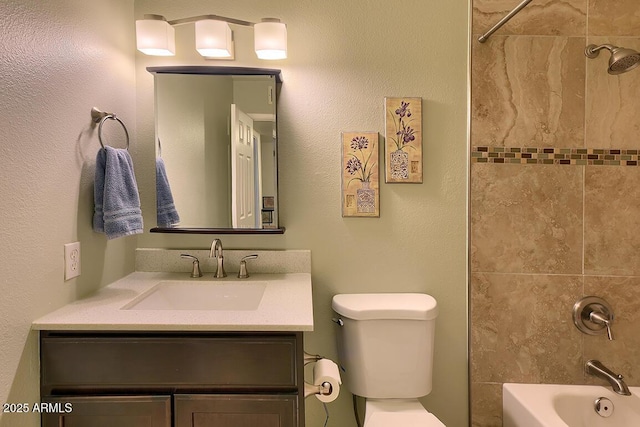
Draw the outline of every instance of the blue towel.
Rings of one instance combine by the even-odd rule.
[[[94,190],[94,209],[93,226],[95,232],[104,232],[109,240],[120,237],[143,232],[143,224],[140,206],[140,201],[131,157],[126,149],[117,149],[107,146],[97,152]]]
[[[164,161],[159,156],[156,160],[156,189],[157,211],[157,227],[171,227],[179,222],[180,220],[178,213],[175,207],[171,190],[167,176]]]

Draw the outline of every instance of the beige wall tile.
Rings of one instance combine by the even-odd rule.
[[[623,375],[628,386],[640,386],[640,336],[637,331],[640,324],[640,277],[586,277],[585,279],[585,295],[595,295],[604,298],[612,307],[615,317],[612,330],[614,337],[614,341],[608,341],[606,335],[590,336],[584,335],[584,360],[596,359],[615,372]],[[596,379],[596,383],[602,384],[606,383]]]
[[[588,29],[590,35],[640,36],[640,2],[636,0],[589,0],[589,21]]]
[[[537,0],[527,6],[498,31],[502,34],[553,35],[566,35],[571,36],[584,34],[586,25],[587,0],[566,0],[562,1],[548,0]],[[520,0],[473,0],[473,34],[482,34],[507,14],[518,4]]]
[[[640,67],[620,75],[610,75],[607,71],[610,55],[608,50],[603,49],[597,58],[587,60],[586,121],[586,146],[593,148],[626,148],[635,149],[640,148],[638,137],[638,132],[640,128],[640,87],[638,83]],[[588,44],[594,44],[598,45],[607,43],[640,51],[640,39],[592,37],[588,39]],[[640,11],[640,1],[637,7]]]
[[[482,272],[556,273],[580,274],[582,269],[582,168],[573,166],[539,165],[502,165],[473,163],[471,170],[471,271]]]
[[[472,43],[472,145],[511,146],[579,147],[584,146],[584,38],[510,36],[495,36],[486,44]]]
[[[640,275],[640,241],[637,237],[637,231],[640,226],[640,168],[616,166],[588,166],[585,172],[585,274]]]
[[[472,414],[471,427],[502,427],[502,384],[488,383],[471,383]]]
[[[640,322],[640,276],[640,261],[640,241],[634,237],[640,225],[640,168],[620,166],[500,165],[471,163],[471,242],[470,325],[471,393],[472,427],[501,426],[501,382],[544,382],[606,384],[595,378],[584,376],[584,362],[593,357],[626,377],[628,385],[640,385],[640,350],[637,326]],[[542,0],[531,3],[483,45],[474,40],[510,11],[520,0],[473,0],[471,139],[472,146],[512,146],[640,149],[638,134],[640,127],[640,101],[639,68],[615,77],[606,72],[610,55],[605,49],[596,59],[585,59],[585,45],[607,43],[640,51],[640,1],[636,0]],[[613,330],[616,341],[608,342],[605,336],[588,336],[580,333],[571,322],[570,309],[582,295],[600,295],[612,304],[616,317]],[[489,274],[479,272],[525,273],[559,273],[568,275]]]
[[[573,383],[583,379],[581,355],[582,334],[574,327],[570,314],[572,307],[582,294],[582,280],[581,276],[489,274],[476,273],[471,276],[471,343],[472,349],[471,382]]]

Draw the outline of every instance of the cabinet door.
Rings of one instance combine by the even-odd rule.
[[[174,395],[175,427],[208,427],[212,426],[221,427],[297,427],[297,395],[232,395]]]
[[[92,396],[90,397],[58,397],[42,398],[47,405],[43,406],[44,411],[51,410],[56,412],[43,412],[41,416],[42,427],[131,427],[171,427],[171,403],[170,396]]]

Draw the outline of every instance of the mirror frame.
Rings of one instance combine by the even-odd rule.
[[[147,67],[147,71],[152,74],[180,74],[203,75],[257,75],[274,76],[276,83],[276,99],[277,101],[282,82],[282,75],[281,70],[275,69],[244,67],[210,66],[158,66],[156,67]],[[200,234],[284,234],[285,228],[281,226],[280,218],[278,218],[278,228],[267,229],[247,228],[191,228],[169,227],[154,227],[149,230],[153,233]],[[277,112],[278,104],[276,100],[276,129],[277,141],[279,138],[277,127]],[[276,172],[278,169],[277,142],[276,144]],[[276,174],[276,189],[279,189],[278,180]]]

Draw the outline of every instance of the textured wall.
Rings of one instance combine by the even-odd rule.
[[[226,248],[282,248],[311,250],[314,291],[315,331],[306,335],[306,350],[336,357],[330,300],[336,292],[415,291],[432,293],[440,305],[436,337],[434,386],[432,394],[424,400],[430,410],[451,427],[467,426],[466,254],[466,103],[468,3],[460,2],[362,0],[357,2],[276,0],[268,2],[245,0],[230,2],[136,0],[135,17],[155,12],[172,19],[203,14],[217,14],[255,21],[268,16],[279,17],[288,24],[289,59],[277,62],[258,61],[253,51],[252,30],[235,27],[236,62],[204,61],[193,49],[193,26],[176,27],[178,52],[175,58],[150,58],[137,53],[138,141],[148,173],[141,173],[141,185],[152,188],[154,124],[153,111],[153,77],[144,70],[151,65],[204,64],[251,66],[282,68],[284,80],[279,105],[280,218],[287,231],[283,236],[220,236]],[[381,184],[381,218],[342,218],[340,206],[341,131],[384,131],[384,96],[414,96],[423,98],[424,148],[424,184]],[[206,248],[214,236],[143,235],[138,241],[141,247]],[[349,393],[345,390],[337,401],[330,404],[330,425],[355,426]],[[316,399],[307,399],[308,426],[318,427],[324,424],[324,410]],[[153,198],[143,200],[145,211],[152,212]]]
[[[134,4],[130,1],[88,2],[81,0],[62,0],[53,2],[4,0],[0,4],[0,65],[2,130],[0,136],[0,295],[0,403],[38,402],[38,356],[37,335],[29,330],[32,320],[132,271],[135,237],[106,243],[106,238],[91,231],[93,169],[98,145],[97,137],[90,124],[90,110],[92,106],[118,113],[128,126],[135,146],[135,88],[133,28],[131,24]],[[63,244],[80,240],[82,253],[82,276],[64,283]],[[0,414],[0,426],[39,426],[38,416]],[[105,123],[105,131],[115,140],[122,137],[117,131],[111,132]]]
[[[473,426],[501,426],[501,385],[506,382],[560,383],[600,383],[582,373],[585,361],[594,357],[625,377],[630,385],[640,384],[640,343],[637,332],[640,300],[640,246],[634,232],[640,224],[638,140],[640,97],[640,70],[616,76],[607,75],[608,52],[603,50],[597,59],[587,59],[582,52],[588,43],[609,43],[640,50],[640,6],[636,0],[586,0],[540,1],[532,3],[482,45],[475,38],[508,12],[513,5],[491,0],[473,0],[471,175],[471,272],[470,295],[471,317],[471,393]],[[574,303],[585,294],[603,296],[613,307],[616,318],[613,331],[617,341],[608,342],[604,336],[584,336],[574,326],[570,315]]]

